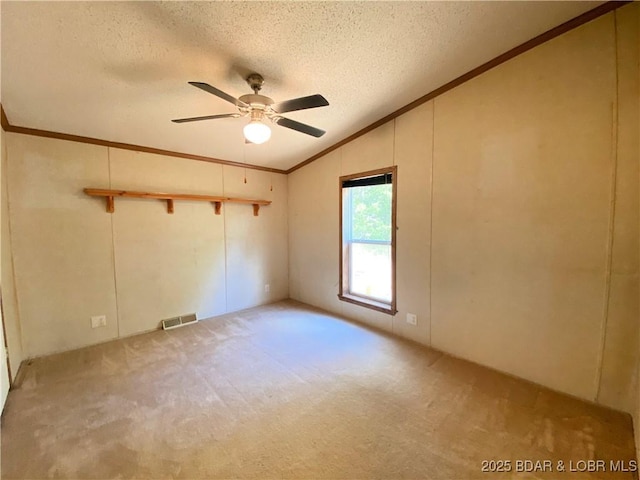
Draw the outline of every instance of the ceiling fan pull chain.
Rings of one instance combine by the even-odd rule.
[[[267,149],[268,153],[267,157],[268,161],[271,161],[272,146],[268,146]],[[273,172],[270,172],[270,190],[272,193],[273,189]]]
[[[243,147],[243,163],[245,164],[244,173],[244,184],[247,184],[246,171],[246,142]]]

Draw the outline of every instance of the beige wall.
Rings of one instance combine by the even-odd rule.
[[[3,410],[10,386],[9,369],[6,355],[0,353],[0,413]],[[5,322],[2,314],[0,314],[0,336],[0,348],[4,349],[5,344],[4,331],[5,330],[4,326]],[[4,131],[0,130],[0,152],[4,152]],[[2,243],[0,234],[0,244]]]
[[[204,318],[288,297],[287,218],[287,180],[286,176],[247,170],[247,184],[243,182],[244,169],[85,144],[10,133],[7,137],[9,230],[15,278],[15,289],[25,358],[76,348],[157,328],[162,319],[193,312]],[[105,199],[87,197],[81,189],[94,187],[241,196],[273,200],[273,205],[261,208],[259,217],[254,217],[251,205],[224,205],[222,215],[216,216],[210,203],[176,201],[174,215],[166,214],[166,203],[158,200],[116,199],[114,214],[105,213]],[[107,315],[106,328],[91,329],[90,316]],[[263,287],[268,283],[272,286],[268,294]]]
[[[430,193],[428,184],[431,174],[430,156],[432,147],[431,124],[433,115],[432,104],[428,103],[350,143],[319,160],[289,175],[289,194],[290,294],[292,298],[365,322],[379,328],[405,335],[425,343],[429,342],[429,266]],[[397,270],[398,314],[394,317],[337,300],[338,270],[339,176],[392,165],[398,165]],[[406,313],[414,313],[419,317],[417,328],[405,323]]]
[[[638,187],[640,148],[639,130],[640,126],[637,104],[640,98],[638,63],[640,58],[640,42],[638,16],[631,14],[640,9],[633,4],[629,10],[624,9],[616,12],[617,80],[617,126],[614,139],[617,156],[615,199],[615,215],[612,222],[610,291],[607,307],[608,311],[604,344],[602,370],[598,400],[604,404],[616,407],[624,406],[629,412],[635,403],[636,381],[635,371],[640,351],[638,320],[640,316],[638,284],[640,212]]]
[[[24,358],[18,308],[14,280],[14,267],[11,252],[11,241],[8,205],[7,170],[7,143],[4,139],[6,134],[2,131],[3,135],[1,189],[1,235],[2,239],[1,246],[1,272],[2,302],[9,354],[9,361],[12,368],[11,373],[14,380]]]
[[[585,398],[628,411],[633,410],[632,379],[637,357],[638,279],[638,156],[632,141],[638,118],[620,104],[637,95],[637,56],[635,4],[611,13],[521,55],[361,137],[289,176],[290,293],[293,298],[333,311],[485,365]],[[338,301],[338,176],[398,164],[398,315],[392,317]],[[418,313],[418,326],[405,323],[406,312]]]

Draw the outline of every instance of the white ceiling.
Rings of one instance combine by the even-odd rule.
[[[151,2],[1,2],[1,101],[11,124],[285,169],[289,168],[443,84],[547,30],[597,6],[600,2]],[[254,70],[266,77],[262,93],[277,101],[319,93],[327,98],[331,106],[286,114],[291,118],[327,130],[327,135],[318,139],[274,125],[272,140],[262,145],[245,145],[241,130],[247,119],[228,119],[179,124],[169,122],[174,118],[234,112],[236,107],[190,85],[186,81],[204,81],[236,97],[251,91],[242,78]]]

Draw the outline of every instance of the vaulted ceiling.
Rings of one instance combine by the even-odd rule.
[[[412,101],[506,51],[600,4],[589,2],[237,2],[1,2],[1,101],[11,124],[21,126],[175,151],[282,169],[289,168]],[[234,96],[252,93],[244,79],[250,72],[258,72],[266,78],[262,93],[277,101],[318,93],[325,95],[331,106],[285,114],[290,118],[327,130],[327,134],[318,139],[274,125],[272,140],[262,145],[245,145],[242,133],[247,118],[214,120],[181,124],[170,123],[173,118],[235,112],[235,106],[187,84],[188,80],[206,82]]]

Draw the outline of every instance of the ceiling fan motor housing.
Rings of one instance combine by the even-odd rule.
[[[238,99],[250,106],[249,108],[239,107],[245,116],[250,113],[252,120],[259,120],[265,117],[269,118],[271,121],[274,113],[270,107],[274,102],[271,98],[257,94],[248,94],[240,97]]]
[[[239,96],[239,100],[253,107],[259,108],[261,107],[263,108],[274,103],[272,99],[263,95],[257,94],[248,94],[240,97]]]

